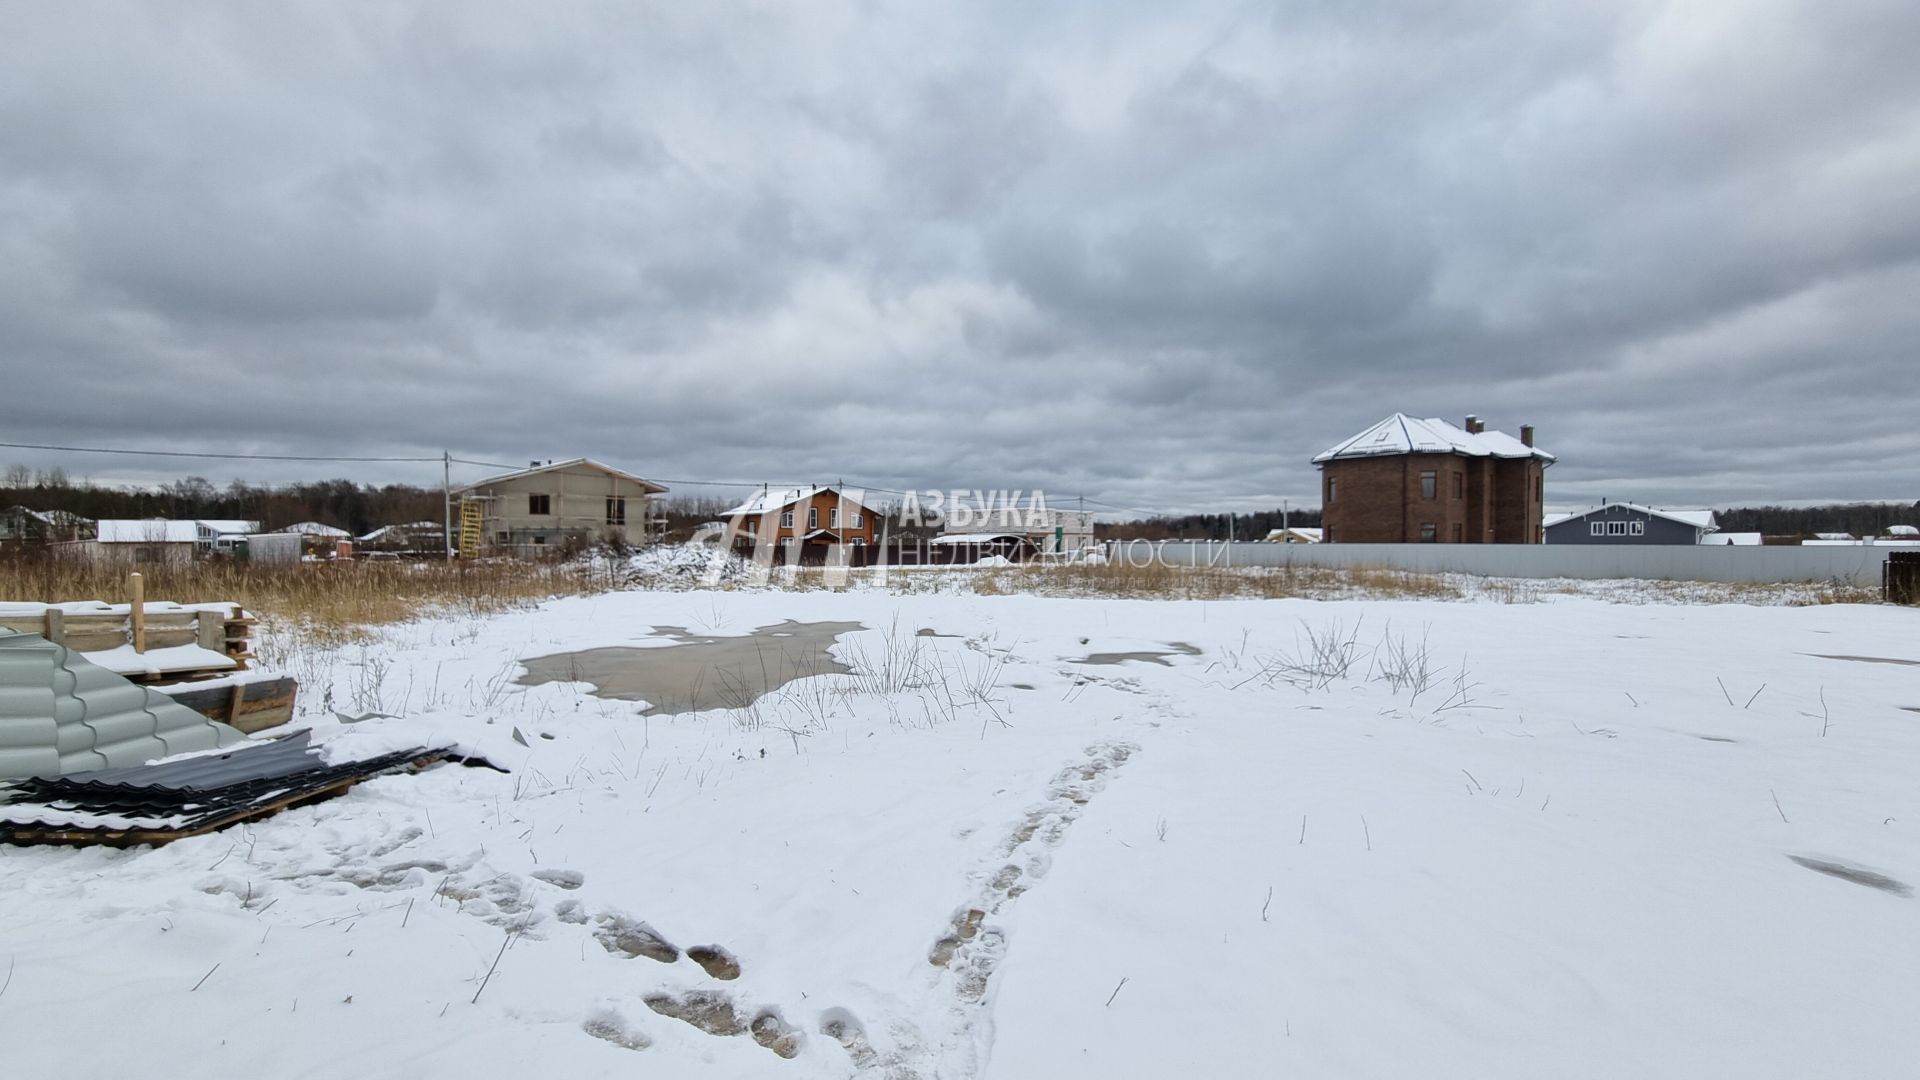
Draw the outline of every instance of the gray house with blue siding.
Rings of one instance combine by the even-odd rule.
[[[1608,503],[1587,511],[1550,516],[1544,523],[1545,542],[1549,544],[1648,545],[1693,545],[1701,543],[1708,534],[1718,530],[1714,515],[1711,510],[1666,510],[1629,503]]]

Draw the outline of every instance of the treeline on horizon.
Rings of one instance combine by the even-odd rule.
[[[222,488],[197,475],[149,488],[119,488],[72,480],[60,469],[37,471],[15,464],[0,474],[0,510],[17,505],[40,511],[63,510],[90,518],[217,518],[259,520],[267,531],[306,521],[317,521],[362,534],[380,526],[442,518],[442,491],[406,484],[373,485],[338,479],[267,486],[236,480]],[[1791,535],[1841,531],[1857,536],[1879,535],[1895,524],[1920,525],[1920,502],[1907,503],[1855,503],[1802,507],[1762,506],[1716,510],[1720,531]],[[1102,539],[1259,540],[1283,524],[1314,529],[1321,524],[1319,509],[1273,510],[1232,514],[1157,515],[1096,526]],[[688,533],[697,522],[719,519],[737,501],[730,497],[670,495],[655,502],[653,511],[668,519],[669,536]]]
[[[260,521],[265,532],[315,520],[362,535],[382,525],[442,520],[443,492],[405,484],[364,485],[344,478],[264,487],[237,480],[221,488],[202,477],[189,477],[147,489],[111,487],[71,481],[58,469],[38,473],[13,465],[0,478],[0,509],[21,506],[38,511],[62,510],[93,519],[239,519]]]

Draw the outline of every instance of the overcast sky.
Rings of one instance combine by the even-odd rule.
[[[500,463],[586,455],[660,478],[859,482],[897,488],[1022,488],[1153,510],[1318,504],[1312,454],[1394,412],[1539,428],[1552,506],[1608,498],[1715,506],[1820,499],[1920,499],[1920,7],[1911,0],[1179,3],[885,2],[762,4],[72,3],[0,7],[0,441],[305,454],[455,454]],[[107,479],[352,477],[438,481],[438,466],[159,462],[0,449],[1,458]]]

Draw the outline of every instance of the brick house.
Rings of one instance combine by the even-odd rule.
[[[824,547],[836,544],[867,545],[875,542],[879,515],[852,496],[844,493],[835,485],[803,488],[768,489],[728,511],[734,548],[751,551],[760,542]]]
[[[1322,474],[1323,543],[1543,543],[1544,471],[1556,458],[1534,445],[1534,428],[1523,426],[1518,437],[1487,430],[1477,417],[1468,416],[1462,428],[1436,418],[1418,419],[1397,413],[1312,458]]]

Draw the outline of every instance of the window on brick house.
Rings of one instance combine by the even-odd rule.
[[[795,517],[794,511],[790,510],[782,511],[780,524],[782,528],[793,528]]]
[[[1436,525],[1429,523],[1424,523],[1421,528],[1420,542],[1425,543],[1432,543],[1436,542],[1437,536],[1437,530]]]
[[[1460,499],[1464,498],[1464,474],[1458,470],[1453,473],[1453,498]]]
[[[547,494],[529,494],[528,512],[529,516],[546,516],[551,514],[551,496]]]
[[[1422,499],[1434,499],[1437,494],[1437,471],[1423,471],[1420,476]]]
[[[852,511],[850,521],[850,527],[855,529],[864,528],[863,514],[861,510],[857,509]]]
[[[829,528],[839,528],[839,523],[840,511],[838,507],[829,508]]]
[[[813,530],[819,527],[819,508],[810,506],[808,512],[808,529]]]
[[[1543,501],[1543,472],[1536,474],[1536,486],[1535,497],[1536,501]]]
[[[607,497],[606,502],[606,523],[610,525],[624,525],[626,521],[626,500],[622,497]]]
[[[1452,525],[1452,542],[1457,544],[1463,542],[1463,524],[1457,522]]]
[[[1337,498],[1337,478],[1329,478],[1327,481],[1327,500],[1328,504],[1334,503]]]

